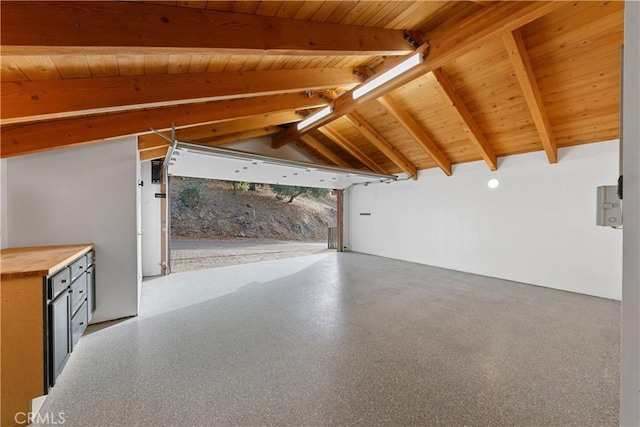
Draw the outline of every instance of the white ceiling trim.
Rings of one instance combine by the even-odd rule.
[[[298,186],[333,189],[344,189],[356,184],[383,182],[389,182],[397,180],[398,176],[372,173],[356,170],[276,158],[225,148],[201,146],[182,142],[176,142],[169,155],[168,164],[168,175],[221,180]]]

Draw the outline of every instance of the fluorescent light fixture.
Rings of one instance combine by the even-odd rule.
[[[315,123],[325,117],[329,115],[333,112],[333,107],[334,106],[330,105],[310,115],[303,120],[297,123],[297,130],[301,130]]]
[[[353,99],[357,99],[363,96],[386,83],[392,80],[416,66],[424,62],[424,56],[422,52],[420,52],[399,63],[388,70],[374,77],[360,86],[353,90],[352,95]]]

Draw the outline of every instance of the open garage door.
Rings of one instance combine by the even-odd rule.
[[[177,142],[168,154],[168,171],[169,175],[232,181],[242,181],[260,183],[322,188],[343,190],[354,184],[361,183],[393,181],[398,177],[394,175],[384,175],[356,170],[275,158],[225,148],[207,147],[185,143]]]
[[[236,263],[253,262],[253,253],[248,257],[243,253],[253,250],[260,254],[274,252],[273,256],[281,257],[289,251],[306,251],[298,247],[306,241],[318,247],[320,229],[324,226],[324,236],[329,235],[328,248],[342,250],[342,190],[352,185],[374,182],[388,182],[398,179],[393,175],[384,175],[299,161],[286,160],[235,150],[209,147],[177,142],[166,158],[167,173],[171,178],[171,190],[166,193],[176,201],[171,205],[177,221],[166,227],[168,244],[176,239],[167,251],[170,271],[185,271],[189,269],[211,268],[233,262],[236,256],[240,257]],[[284,186],[306,187],[332,190],[336,197],[330,198],[331,209],[321,205],[318,211],[308,212],[311,199],[302,198],[303,208],[296,203],[289,208],[283,210],[274,199],[264,197],[267,193],[272,195],[273,184]],[[197,186],[203,190],[197,214],[181,202],[185,183]],[[236,193],[234,183],[252,183],[253,191]],[[287,244],[277,247],[262,239],[270,239]],[[301,226],[300,234],[294,230],[293,226]],[[252,218],[246,204],[254,209]],[[292,213],[292,209],[303,209],[298,214]],[[259,211],[257,222],[255,212],[256,203]],[[327,251],[327,237],[323,249]],[[332,219],[324,218],[328,212]],[[230,191],[231,185],[234,189],[232,197]],[[203,215],[209,219],[202,222]]]

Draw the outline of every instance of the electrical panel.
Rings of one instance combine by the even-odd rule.
[[[155,160],[152,160],[151,163],[152,168],[151,173],[151,180],[152,184],[160,184],[162,171],[163,159],[159,159]]]
[[[611,186],[603,186],[597,187],[597,216],[596,225],[603,226],[618,227],[622,226],[622,214],[621,201],[618,195],[618,186],[615,185]]]

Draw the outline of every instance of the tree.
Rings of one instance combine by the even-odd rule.
[[[275,193],[277,198],[282,198],[289,197],[288,203],[292,203],[295,198],[303,194],[306,194],[312,197],[319,198],[326,197],[329,193],[328,189],[315,188],[307,187],[291,186],[275,184],[271,184],[271,189]]]

